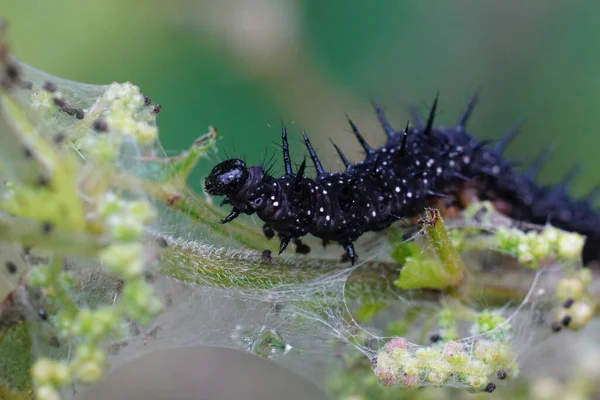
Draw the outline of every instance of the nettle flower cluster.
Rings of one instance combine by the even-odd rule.
[[[146,262],[144,258],[144,246],[142,242],[145,225],[150,221],[153,215],[153,210],[147,202],[138,200],[125,201],[109,191],[98,205],[96,223],[103,223],[111,243],[100,251],[97,258],[108,272],[118,277],[123,283],[122,291],[119,299],[114,305],[101,305],[94,309],[86,307],[80,308],[68,307],[69,302],[65,297],[74,298],[74,281],[67,271],[61,271],[53,265],[38,267],[30,272],[28,279],[29,286],[42,288],[52,300],[54,294],[62,292],[65,299],[55,298],[55,302],[65,307],[53,319],[61,339],[76,339],[77,343],[71,362],[40,358],[31,369],[39,399],[59,399],[56,388],[69,385],[77,379],[85,383],[91,383],[100,379],[106,367],[106,350],[100,345],[108,339],[125,337],[129,334],[130,326],[129,321],[135,321],[141,325],[147,325],[161,309],[161,302],[145,279]]]
[[[1,146],[13,146],[2,161],[3,173],[16,165],[5,177],[0,205],[2,219],[32,227],[33,231],[24,233],[22,244],[43,250],[48,257],[48,263],[31,268],[24,278],[28,286],[39,289],[56,312],[48,318],[55,328],[59,339],[73,346],[72,356],[67,360],[42,357],[30,368],[37,396],[41,400],[60,400],[60,389],[78,380],[85,383],[94,382],[101,378],[107,366],[107,353],[102,344],[128,335],[132,323],[145,326],[160,312],[162,305],[154,289],[146,280],[146,270],[153,261],[152,247],[160,247],[148,239],[147,229],[156,215],[153,206],[135,186],[124,189],[112,184],[113,178],[121,173],[115,160],[122,157],[123,146],[130,142],[140,149],[151,148],[157,137],[156,115],[160,108],[139,92],[139,88],[129,83],[114,83],[107,87],[94,87],[99,93],[89,106],[78,108],[78,100],[70,95],[69,85],[74,83],[63,81],[66,90],[62,90],[60,83],[23,74],[22,67],[6,55],[0,61],[2,68],[0,96],[1,114],[9,128]],[[119,283],[120,289],[115,304],[80,304],[76,301],[78,288],[72,269],[68,268],[70,255],[83,257],[100,266]],[[72,237],[81,242],[71,244],[65,238]]]
[[[473,392],[493,392],[497,385],[489,380],[494,376],[501,380],[516,378],[519,372],[516,356],[510,345],[510,323],[499,314],[486,310],[474,315],[471,327],[472,338],[460,340],[456,328],[456,317],[450,308],[444,308],[439,313],[438,324],[442,330],[432,338],[433,344],[426,346],[415,346],[402,337],[396,337],[387,342],[372,360],[372,367],[380,384],[385,387],[399,387],[414,388],[426,386],[448,386],[461,387]]]
[[[563,327],[576,331],[582,329],[590,321],[594,314],[597,305],[595,300],[587,289],[592,282],[592,275],[589,269],[584,269],[574,272],[563,278],[558,281],[555,288],[555,296],[557,300],[561,302],[555,313],[555,319],[552,323],[552,330],[556,332],[560,331]]]
[[[70,138],[76,145],[78,150],[87,157],[91,157],[97,162],[107,162],[115,160],[119,153],[119,148],[124,140],[132,139],[138,144],[142,146],[152,145],[156,140],[158,135],[158,129],[155,123],[156,117],[162,107],[158,105],[153,105],[150,98],[140,93],[139,88],[131,83],[112,83],[95,103],[86,112],[68,106],[63,94],[55,84],[48,82],[42,87],[31,95],[31,107],[38,112],[43,119],[53,120],[52,115],[58,110],[65,111],[71,109],[84,120],[83,128],[90,127],[97,135],[92,135],[85,129],[78,127]]]
[[[581,255],[584,243],[584,237],[576,233],[562,231],[549,225],[544,227],[541,232],[526,232],[516,229],[503,228],[496,231],[496,236],[499,242],[499,250],[504,251],[510,254],[514,254],[522,265],[537,268],[538,262],[543,259],[568,260],[577,260]]]

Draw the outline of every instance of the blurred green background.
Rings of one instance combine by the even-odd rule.
[[[296,161],[304,152],[298,133],[305,127],[330,169],[340,169],[327,138],[332,138],[356,161],[361,156],[345,122],[346,111],[376,146],[384,140],[369,106],[370,96],[379,98],[397,129],[408,119],[407,105],[413,103],[425,114],[438,89],[441,94],[438,122],[448,124],[455,122],[471,92],[481,88],[480,104],[468,128],[477,137],[496,138],[520,116],[526,119],[521,135],[509,150],[509,156],[527,161],[553,140],[558,150],[540,178],[545,184],[555,181],[576,162],[585,162],[584,175],[577,182],[573,192],[580,194],[596,183],[600,137],[600,25],[597,18],[600,8],[598,1],[494,1],[448,0],[408,1],[230,0],[112,0],[92,1],[70,0],[0,0],[0,14],[8,19],[14,53],[25,62],[58,76],[93,83],[130,80],[164,108],[159,117],[162,143],[170,154],[185,148],[211,124],[219,128],[221,154],[244,156],[250,162],[259,162],[263,156],[279,155],[277,144],[281,118],[289,124]],[[196,187],[216,159],[202,164],[192,180]]]
[[[335,140],[354,161],[360,159],[360,150],[349,132],[343,112],[349,113],[374,146],[385,141],[368,102],[373,95],[383,104],[395,128],[402,128],[409,116],[406,108],[412,103],[425,114],[437,91],[441,92],[438,123],[454,124],[472,92],[481,88],[480,103],[468,127],[478,138],[496,138],[521,116],[526,120],[521,134],[507,152],[511,158],[528,160],[553,141],[558,149],[539,181],[554,183],[576,163],[584,162],[585,170],[572,191],[579,195],[598,182],[600,131],[600,2],[591,0],[562,1],[558,0],[381,0],[377,1],[263,0],[0,0],[0,15],[8,19],[12,50],[21,60],[57,76],[90,83],[133,82],[164,108],[158,118],[163,146],[171,154],[182,150],[214,124],[222,137],[218,144],[221,157],[238,155],[253,163],[275,154],[281,167],[278,145],[280,120],[285,120],[292,135],[292,145],[297,161],[305,151],[298,135],[303,127],[310,134],[326,166],[335,170],[341,167],[327,138]],[[199,191],[201,180],[216,160],[203,161],[192,177],[192,185]]]

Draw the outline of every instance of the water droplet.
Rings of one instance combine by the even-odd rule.
[[[259,356],[266,358],[272,358],[281,356],[286,354],[293,349],[291,345],[287,344],[282,336],[277,330],[264,328],[258,333],[250,328],[241,326],[237,326],[232,336],[233,340],[239,345],[249,351],[254,353]]]
[[[276,357],[287,354],[292,348],[292,346],[286,343],[280,333],[273,329],[269,329],[261,331],[261,332],[252,345],[251,351],[262,357],[269,358]]]

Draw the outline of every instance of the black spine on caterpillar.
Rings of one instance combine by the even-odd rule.
[[[433,127],[438,99],[436,98],[424,125],[414,113],[415,126],[400,132],[393,131],[379,104],[373,103],[379,121],[388,139],[386,145],[377,150],[372,149],[363,138],[355,124],[348,118],[351,129],[366,153],[365,160],[352,165],[337,146],[333,144],[346,168],[345,172],[335,173],[325,172],[306,134],[301,133],[317,173],[314,180],[305,176],[305,160],[295,174],[292,170],[286,128],[282,123],[282,138],[285,173],[281,178],[273,178],[260,166],[247,167],[241,159],[231,159],[218,164],[205,180],[205,190],[212,195],[224,195],[234,209],[222,222],[229,222],[242,213],[255,214],[265,222],[265,234],[272,236],[274,231],[278,233],[280,240],[280,254],[291,241],[310,233],[326,242],[335,241],[342,245],[353,264],[356,256],[352,243],[365,232],[383,230],[399,219],[416,215],[426,207],[431,197],[444,197],[455,190],[458,183],[466,181],[475,182],[481,199],[501,199],[510,204],[510,216],[520,220],[541,224],[549,222],[560,228],[588,235],[583,257],[585,262],[599,259],[600,219],[593,209],[591,200],[572,201],[566,193],[574,174],[570,174],[558,186],[542,187],[535,184],[533,178],[547,157],[545,152],[526,173],[517,172],[511,163],[503,158],[502,152],[517,133],[518,125],[510,129],[492,148],[466,133],[465,128],[477,100],[474,94],[456,125],[452,127]]]

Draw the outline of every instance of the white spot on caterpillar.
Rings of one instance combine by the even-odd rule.
[[[329,220],[331,219],[329,215],[327,215],[326,218],[327,221],[331,221]]]
[[[412,192],[408,192],[407,195],[408,198],[412,198],[413,195]]]
[[[320,207],[320,212],[324,212],[324,211],[323,207]]]
[[[401,187],[397,186],[396,185],[395,190],[398,194],[400,192],[400,188]]]
[[[279,202],[274,202],[273,205],[274,207],[278,207],[279,206]]]
[[[374,210],[372,213],[373,218],[374,217],[376,216],[376,212]]]

